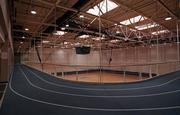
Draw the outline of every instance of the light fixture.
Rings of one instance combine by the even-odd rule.
[[[23,42],[20,42],[20,44],[23,44]]]
[[[96,41],[102,40],[106,39],[104,38],[106,37],[95,37],[91,39],[96,40],[98,40]]]
[[[66,24],[66,27],[69,27],[69,24]]]
[[[171,18],[173,17],[168,17],[164,19],[167,21],[173,19]]]
[[[23,39],[25,39],[25,36],[22,36]]]
[[[122,25],[118,25],[118,27],[124,27]]]
[[[84,16],[82,15],[80,15],[79,18],[84,18]]]
[[[51,41],[43,40],[42,43],[49,43]]]
[[[150,33],[153,35],[157,35],[165,33],[169,33],[169,30],[159,30],[161,31],[157,31]]]
[[[64,45],[67,45],[68,43],[69,42],[64,42]]]
[[[66,29],[63,27],[60,29],[64,31]]]
[[[129,39],[126,37],[123,39],[126,41]]]
[[[33,15],[37,14],[37,12],[33,10],[32,9],[31,14],[35,14]]]
[[[141,36],[137,36],[138,39],[139,37],[139,39],[143,37]]]
[[[60,35],[61,36],[67,33],[68,32],[61,31],[57,31],[52,34],[56,35]]]
[[[116,43],[121,41],[117,39],[112,40],[110,42],[112,43]]]
[[[78,42],[73,45],[78,46],[82,44]]]
[[[159,26],[159,24],[155,23],[149,23],[147,24],[142,25],[138,26],[136,26],[134,27],[138,30],[143,30],[153,28]]]
[[[26,28],[24,29],[27,31],[30,29]]]
[[[91,36],[88,35],[83,35],[79,36],[79,38],[87,38]]]
[[[117,30],[116,33],[117,34],[119,34],[121,32]]]

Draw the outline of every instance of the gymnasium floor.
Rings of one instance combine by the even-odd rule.
[[[0,111],[0,115],[64,115],[126,115],[180,115],[180,71],[175,72],[154,78],[150,80],[145,81],[138,83],[111,84],[98,84],[94,85],[90,84],[80,83],[64,80],[59,79],[26,66],[20,65],[16,65],[12,76],[9,83],[9,87],[7,89],[6,95],[4,100]]]
[[[63,79],[75,81],[91,82],[100,82],[101,80],[101,83],[111,83],[126,82],[132,82],[140,80],[147,78],[145,77],[140,77],[136,75],[127,75],[127,73],[125,77],[124,78],[123,74],[118,74],[106,72],[102,72],[100,76],[100,72],[88,72],[90,73],[86,72],[88,73],[83,73],[76,75],[72,74],[74,75],[65,75],[63,78]],[[101,75],[101,79],[100,77]]]

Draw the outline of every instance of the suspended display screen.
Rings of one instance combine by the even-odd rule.
[[[81,47],[76,47],[76,54],[80,54],[84,55],[85,54],[89,54],[90,52],[90,47],[83,46]]]

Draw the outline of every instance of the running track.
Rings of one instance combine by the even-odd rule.
[[[96,85],[81,83],[72,82],[64,80],[58,79],[54,77],[47,74],[26,66],[22,65],[16,65],[12,76],[10,80],[0,112],[0,115],[180,115],[180,71],[175,72],[137,83],[115,84],[96,84]]]

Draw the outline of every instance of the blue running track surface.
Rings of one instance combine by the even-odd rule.
[[[60,79],[56,78],[52,76],[37,70],[23,65],[16,65],[8,86],[2,106],[0,110],[0,115],[180,115],[180,71],[178,71],[164,75],[148,80],[140,82],[135,83],[113,84],[93,84],[73,82]]]

